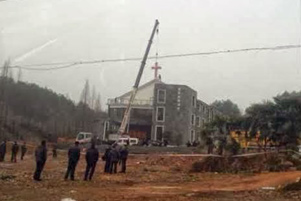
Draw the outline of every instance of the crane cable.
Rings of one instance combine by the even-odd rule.
[[[158,27],[156,31],[156,49],[155,60],[156,64],[158,60],[158,52],[159,46],[158,48],[159,44],[159,24]]]

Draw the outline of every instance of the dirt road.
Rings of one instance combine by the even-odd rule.
[[[32,181],[32,176],[34,169],[34,163],[32,155],[26,156],[25,161],[19,161],[15,164],[7,162],[0,164],[0,175],[15,177],[4,180],[0,180],[0,200],[3,201],[9,200],[14,201],[26,200],[35,201],[59,201],[63,198],[71,198],[77,201],[98,200],[171,200],[175,201],[198,200],[225,200],[229,201],[236,200],[254,200],[259,201],[272,200],[276,201],[297,200],[301,200],[301,192],[282,193],[277,191],[271,191],[261,190],[262,187],[277,187],[294,181],[301,176],[301,172],[296,171],[290,172],[253,174],[226,174],[204,173],[189,173],[188,168],[193,160],[200,160],[196,157],[170,156],[165,156],[147,155],[135,155],[130,157],[129,161],[128,174],[123,174],[109,175],[103,173],[103,162],[99,161],[95,176],[91,182],[86,182],[82,181],[85,167],[84,158],[81,159],[76,172],[77,181],[64,181],[63,178],[67,164],[65,153],[61,153],[57,159],[49,158],[42,176],[43,182],[36,182]]]

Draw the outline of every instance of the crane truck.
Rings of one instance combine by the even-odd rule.
[[[124,114],[121,124],[117,133],[118,134],[111,134],[112,139],[113,137],[118,144],[119,138],[123,138],[121,139],[128,138],[130,142],[135,140],[129,137],[131,136],[126,135],[126,129],[129,122],[130,114],[133,102],[134,102],[135,98],[140,82],[146,63],[152,43],[153,39],[155,34],[158,29],[159,22],[160,21],[156,20],[154,26],[145,52],[142,60],[141,63],[134,85],[131,92],[130,98],[125,111]]]

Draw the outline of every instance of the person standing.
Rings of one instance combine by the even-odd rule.
[[[13,145],[12,144],[11,155],[11,162],[12,162],[16,163],[17,161],[17,154],[19,150],[19,147],[16,141],[15,141]]]
[[[65,176],[65,180],[67,180],[70,175],[70,180],[74,180],[74,175],[77,164],[80,158],[80,152],[79,143],[80,142],[76,141],[74,146],[69,149],[68,152],[68,166],[67,171]]]
[[[27,151],[26,142],[24,141],[23,145],[21,147],[21,159],[22,161]]]
[[[128,153],[129,153],[126,145],[125,147],[123,147],[120,151],[120,155],[121,169],[121,173],[125,173],[126,171],[126,162],[128,157]]]
[[[34,175],[34,180],[39,181],[41,181],[40,177],[42,172],[47,159],[47,153],[46,142],[44,139],[41,143],[41,145],[36,148],[35,152],[36,168]]]
[[[103,158],[103,159],[105,162],[104,172],[107,173],[111,172],[110,171],[110,154],[109,156],[111,149],[111,147],[107,147],[109,148],[106,148]]]
[[[85,182],[87,179],[91,180],[94,173],[97,162],[99,157],[99,153],[97,149],[96,148],[94,143],[92,143],[90,148],[87,150],[86,157],[86,164],[87,162],[86,169],[84,178]]]
[[[115,143],[110,151],[109,155],[110,161],[110,174],[117,173],[117,165],[120,158],[120,155],[118,149],[117,151],[117,146]]]
[[[5,160],[6,148],[6,140],[5,140],[1,143],[0,148],[0,162],[3,162]]]

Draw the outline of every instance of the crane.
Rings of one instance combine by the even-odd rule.
[[[119,136],[125,134],[125,132],[127,125],[129,121],[130,111],[131,111],[131,107],[135,98],[139,85],[143,72],[148,56],[152,43],[155,33],[156,32],[158,28],[159,22],[160,21],[156,20],[149,40],[148,43],[145,53],[142,60],[138,74],[136,78],[136,80],[131,92],[130,98],[125,111],[118,133]]]

